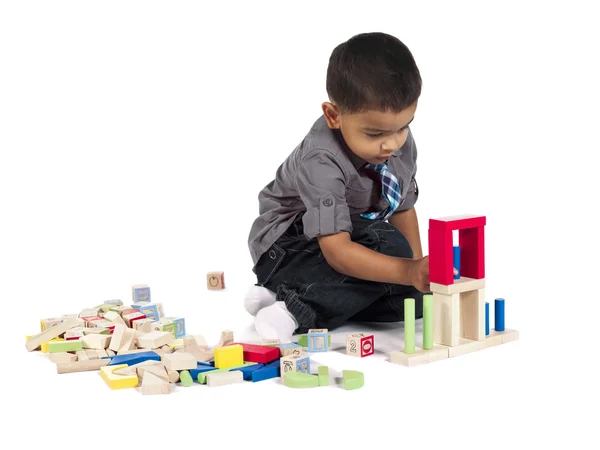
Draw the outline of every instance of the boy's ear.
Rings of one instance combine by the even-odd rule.
[[[340,128],[340,111],[338,106],[329,102],[325,102],[322,104],[322,108],[325,119],[330,129],[336,129]]]

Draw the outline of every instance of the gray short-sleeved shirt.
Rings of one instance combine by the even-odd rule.
[[[368,163],[351,151],[346,144],[340,131],[330,129],[323,114],[313,125],[307,135],[279,167],[274,178],[259,194],[259,215],[252,225],[248,242],[254,265],[260,257],[286,230],[298,215],[303,213],[304,234],[309,238],[352,230],[350,216],[373,210],[384,210],[389,204],[382,195],[380,183],[373,178],[373,173],[362,168]],[[407,210],[414,206],[418,197],[418,187],[415,179],[417,151],[410,128],[404,145],[393,154],[388,161],[389,170],[398,178],[401,189],[402,202],[396,211]]]

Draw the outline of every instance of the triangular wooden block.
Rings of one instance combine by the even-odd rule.
[[[142,394],[146,395],[161,394],[169,394],[171,391],[171,386],[169,382],[163,380],[151,372],[146,371],[143,378],[142,387]]]

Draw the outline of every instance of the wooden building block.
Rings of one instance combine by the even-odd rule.
[[[106,350],[104,349],[96,349],[96,352],[99,359],[101,359],[105,357],[108,357],[108,354]]]
[[[111,335],[97,334],[91,334],[80,338],[83,348],[96,349],[104,349],[108,348],[111,340]]]
[[[26,348],[28,351],[32,351],[39,347],[43,343],[60,336],[60,335],[64,333],[71,328],[78,326],[79,322],[75,319],[68,319],[63,322],[44,331],[33,336],[26,341]]]
[[[219,373],[209,373],[206,378],[206,384],[210,387],[214,387],[243,382],[243,375],[241,371],[236,370],[232,371]]]
[[[261,344],[261,345],[266,346],[276,346],[281,344],[280,339],[262,339]]]
[[[124,315],[122,317],[128,327],[132,328],[132,320],[139,319],[145,319],[146,315],[138,311],[132,313]]]
[[[97,351],[93,349],[83,349],[84,353],[85,352],[88,359],[89,360],[94,360],[99,359],[98,356]]]
[[[434,345],[431,350],[425,350],[420,347],[415,347],[415,353],[409,354],[404,353],[404,351],[395,351],[390,353],[390,360],[392,363],[402,365],[408,367],[413,367],[419,365],[446,359],[449,357],[448,347],[440,345]]]
[[[328,329],[309,329],[307,336],[308,341],[307,344],[307,351],[312,352],[327,352],[329,346]]]
[[[280,372],[282,376],[289,371],[298,371],[303,373],[310,374],[310,361],[309,357],[306,357],[294,355],[285,356],[280,359]]]
[[[436,283],[430,283],[430,288],[431,292],[435,292],[446,295],[460,293],[485,288],[486,281],[484,278],[478,279],[470,278],[462,276],[458,279],[454,280],[454,284],[447,285]]]
[[[485,337],[485,342],[484,347],[486,348],[506,343],[515,341],[519,339],[519,333],[517,330],[505,329],[505,331],[499,332],[493,329],[492,328],[489,335]]]
[[[223,330],[219,341],[215,348],[226,346],[232,344],[234,340],[233,331],[227,330],[224,331]]]
[[[294,343],[283,343],[285,344],[280,344],[275,346],[280,349],[280,356],[285,356],[294,355],[298,356],[302,354],[302,346],[299,345]]]
[[[121,345],[118,351],[119,352],[125,350],[125,351],[134,349],[135,347],[135,330],[128,328],[126,328],[123,333],[122,339],[121,341]]]
[[[209,290],[218,290],[225,289],[224,272],[209,272],[207,275],[207,286]]]
[[[69,373],[98,370],[103,367],[107,366],[111,359],[98,359],[91,361],[78,361],[70,363],[57,363],[56,366],[58,374]]]
[[[193,335],[198,345],[198,347],[202,350],[208,350],[208,346],[206,341],[204,337],[201,335]],[[233,343],[233,335],[231,335],[231,340]]]
[[[43,354],[44,353],[49,353],[49,346],[51,342],[65,341],[64,340],[66,339],[60,338],[55,338],[47,342],[42,343],[40,347]]]
[[[132,287],[132,300],[134,303],[141,302],[151,302],[151,295],[149,286],[146,284],[133,284]]]
[[[81,351],[76,351],[77,361],[88,361],[89,359],[85,350],[79,350]]]
[[[171,384],[153,373],[148,371],[147,370],[142,382],[142,394],[146,395],[165,394],[171,394]]]
[[[48,347],[49,353],[68,352],[74,352],[82,349],[82,344],[81,340],[65,340],[61,341],[56,341],[50,342]]]
[[[125,365],[132,366],[148,360],[161,361],[160,356],[154,351],[148,351],[146,350],[142,352],[138,352],[124,355],[118,355],[113,357],[109,365],[113,366],[116,365]]]
[[[463,355],[469,353],[474,352],[486,348],[485,341],[479,341],[462,338],[459,338],[457,346],[448,347],[448,357],[450,358]]]
[[[50,360],[55,363],[69,363],[77,361],[77,355],[75,354],[70,353],[66,352],[58,352],[56,353],[51,353],[50,356]]]
[[[195,357],[198,362],[206,362],[211,360],[214,358],[214,354],[212,350],[201,349],[198,345],[197,340],[192,336],[187,336],[183,338],[184,347],[184,351],[191,354]]]
[[[318,372],[319,386],[328,386],[329,384],[329,373],[328,366],[319,366],[318,368]]]
[[[243,346],[239,345],[229,345],[224,347],[216,348],[214,350],[215,368],[227,368],[242,365],[244,361],[243,356]]]
[[[181,338],[185,336],[185,319],[180,317],[174,316],[167,317],[162,317],[160,320],[161,323],[170,324],[174,324],[174,328],[175,338],[177,339]]]
[[[346,353],[351,356],[356,356],[363,357],[375,354],[374,353],[374,335],[371,334],[357,333],[347,335],[346,342]]]
[[[450,294],[450,295],[434,293],[434,344],[440,344],[448,346],[454,346],[458,344],[459,332],[459,306],[460,294]]]
[[[136,331],[140,331],[144,333],[148,333],[152,331],[153,331],[153,323],[154,323],[153,319],[147,318],[136,320],[133,323],[133,327]],[[161,331],[163,330],[158,330]]]
[[[308,334],[298,335],[298,340],[297,344],[304,348],[307,348],[308,346]],[[330,348],[331,344],[331,335],[328,335],[328,345]]]
[[[136,375],[124,376],[114,374],[113,372],[128,366],[124,364],[123,365],[105,366],[100,368],[100,373],[102,378],[110,388],[114,390],[116,389],[133,388],[138,386],[138,378]]]
[[[158,321],[161,317],[162,316],[160,306],[162,305],[159,303],[153,303],[155,304],[151,304],[141,307],[139,311],[139,312],[144,314],[147,318],[151,319],[154,321]]]
[[[364,376],[363,372],[351,370],[343,370],[342,375],[344,388],[347,390],[353,390],[358,389],[364,386]]]
[[[184,370],[195,369],[197,366],[197,361],[195,357],[189,353],[183,352],[175,352],[175,353],[163,355],[162,360],[163,363],[166,368],[172,370]]]
[[[40,319],[40,331],[42,332],[49,328],[53,326],[55,326],[63,322],[63,318],[48,318],[44,319]]]
[[[151,373],[167,382],[171,382],[169,378],[169,375],[166,369],[162,363],[152,365],[146,365],[138,364],[135,369],[138,377],[142,379],[147,372]]]
[[[460,326],[460,337],[480,341],[485,340],[485,289],[481,288],[476,290],[465,292],[459,294]]]
[[[155,349],[167,345],[174,340],[173,334],[168,332],[153,331],[138,338],[138,347],[142,348]]]
[[[177,383],[179,380],[180,379],[179,372],[175,370],[167,369],[166,368],[169,379],[169,382],[172,383]]]
[[[276,360],[280,358],[280,349],[277,347],[261,346],[261,345],[242,343],[234,343],[231,345],[241,345],[243,348],[243,360],[247,362],[264,363],[269,363]]]
[[[76,327],[66,331],[64,335],[65,339],[76,337],[81,337],[85,335],[84,330],[86,329],[83,327]]]
[[[320,385],[318,376],[300,372],[292,371],[288,371],[282,374],[284,383],[285,386],[293,388],[314,388]]]
[[[125,331],[127,329],[125,325],[116,324],[109,344],[109,349],[115,352],[119,351],[122,344]]]

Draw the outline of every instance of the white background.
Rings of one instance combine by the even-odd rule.
[[[599,79],[597,22],[590,2],[394,2],[217,2],[87,1],[3,2],[0,8],[0,296],[3,314],[2,398],[4,441],[55,448],[158,447],[243,446],[298,448],[321,446],[349,448],[394,447],[528,448],[538,446],[589,448],[597,446],[597,331],[597,237],[597,176]],[[334,47],[358,33],[379,31],[395,35],[411,49],[423,76],[423,90],[412,129],[419,150],[418,179],[421,193],[417,208],[425,253],[428,218],[465,213],[486,214],[486,260],[487,300],[505,297],[507,326],[521,331],[519,342],[412,369],[389,364],[386,354],[402,344],[402,328],[395,325],[375,328],[377,355],[359,361],[336,351],[312,358],[334,370],[355,369],[365,371],[366,387],[354,392],[335,387],[296,391],[272,381],[211,389],[205,386],[177,387],[171,396],[144,396],[135,390],[110,391],[96,373],[57,375],[44,354],[25,352],[24,336],[39,331],[39,319],[77,311],[109,299],[131,300],[131,284],[147,283],[167,314],[185,316],[189,334],[202,334],[214,346],[222,329],[233,329],[238,340],[256,341],[251,318],[242,307],[243,294],[254,281],[246,238],[258,211],[257,194],[321,114],[328,60]],[[225,270],[227,290],[207,292],[206,271]],[[336,345],[343,343],[347,327],[333,334]]]

